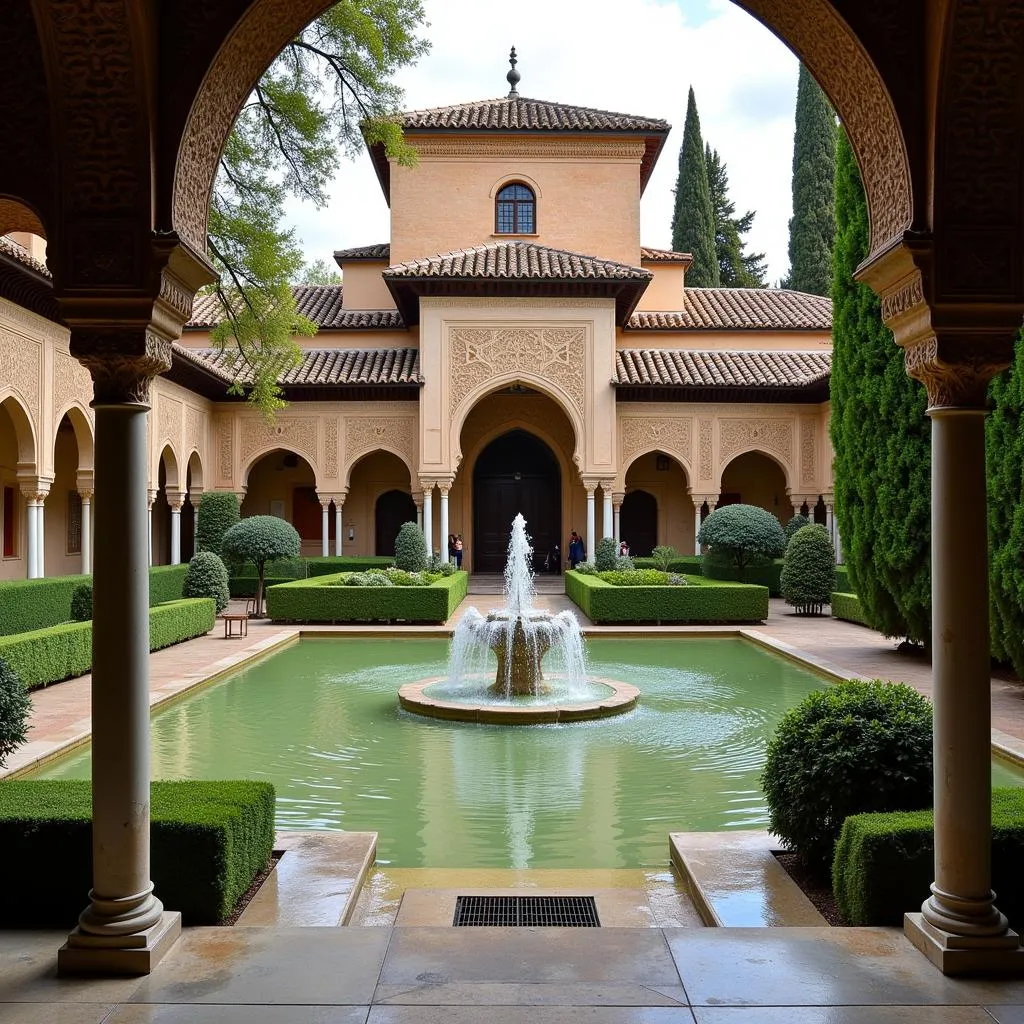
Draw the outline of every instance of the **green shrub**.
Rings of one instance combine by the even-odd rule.
[[[738,572],[741,580],[745,580],[745,572],[749,567],[762,564],[783,555],[786,545],[785,536],[781,526],[774,515],[756,506],[741,504],[735,504],[716,509],[702,523],[697,539],[700,543],[709,547],[712,553],[731,562]]]
[[[298,556],[301,544],[299,534],[292,525],[275,516],[252,516],[239,521],[224,534],[221,543],[222,554],[225,558],[253,562],[257,571],[257,585],[255,597],[255,613],[258,617],[262,612],[266,562],[271,560]]]
[[[782,595],[786,603],[796,608],[798,614],[821,614],[823,606],[829,603],[835,580],[835,551],[825,526],[811,524],[797,529],[787,547],[780,582]]]
[[[77,585],[73,591],[70,611],[72,620],[77,622],[90,621],[93,615],[93,592],[91,583]]]
[[[808,868],[824,877],[831,865],[835,844],[844,821],[850,815],[871,811],[913,810],[932,805],[932,709],[929,702],[905,684],[850,680],[811,694],[783,717],[768,745],[762,783],[769,811],[769,830],[797,852]]]
[[[395,556],[394,563],[397,567],[409,572],[419,572],[425,568],[428,560],[427,544],[423,532],[415,522],[407,522],[400,527],[395,542]]]
[[[836,565],[835,570],[835,582],[834,591],[842,593],[854,593],[850,582],[848,569],[846,565]]]
[[[796,533],[799,530],[806,526],[811,524],[811,520],[808,517],[801,514],[796,514],[784,525],[784,535],[788,546],[788,543]]]
[[[627,555],[618,555],[615,560],[614,569],[618,571],[631,571],[635,569],[634,561]]]
[[[351,585],[347,582],[355,575],[340,574],[295,581],[276,586],[267,593],[267,610],[269,617],[276,621],[299,622],[360,622],[397,621],[443,623],[448,619],[465,597],[468,589],[468,574],[462,570],[448,577],[439,578],[428,586],[388,586],[386,577],[376,576],[385,580],[384,586],[364,583]]]
[[[598,576],[581,573],[577,570],[565,573],[565,593],[594,622],[734,623],[762,621],[768,617],[769,599],[766,587],[710,581],[697,577],[688,577],[686,586],[649,586],[617,587]]]
[[[746,567],[742,570],[737,569],[730,559],[710,551],[701,561],[699,571],[708,579],[736,582],[744,582],[768,587],[771,597],[781,597],[781,574],[784,562],[782,558]]]
[[[699,575],[701,571],[702,556],[698,555],[683,556],[675,554],[665,568],[658,564],[653,556],[644,556],[636,557],[632,556],[635,568],[653,568],[690,575]]]
[[[437,553],[428,559],[425,567],[425,571],[441,576],[449,576],[457,571],[455,564],[449,561]]]
[[[597,573],[598,578],[615,586],[623,587],[650,586],[666,586],[668,582],[668,574],[654,569],[640,569],[622,570],[617,569]]]
[[[221,612],[229,605],[229,585],[227,569],[219,556],[211,551],[199,551],[189,562],[184,581],[182,592],[184,597],[206,597],[214,600],[216,612]]]
[[[338,582],[346,586],[361,587],[368,586],[369,574],[365,572],[355,572],[346,575]]]
[[[932,810],[852,815],[845,820],[836,847],[832,870],[833,892],[842,917],[848,925],[901,925],[904,912],[916,912],[928,897],[934,874],[934,839]],[[1024,853],[1024,789],[1016,787],[992,790],[992,886],[998,894],[998,906],[1017,930],[1024,921],[1024,877],[1019,870]]]
[[[91,575],[73,575],[69,576],[0,582],[0,635],[10,635],[56,625],[71,620],[71,601],[77,587],[91,584]]]
[[[187,564],[155,566],[149,569],[149,603],[151,607],[171,601],[181,600],[183,593],[183,586],[186,573],[188,568]]]
[[[16,673],[4,659],[0,657],[0,768],[4,767],[7,758],[15,749],[26,741],[28,728],[28,721],[32,708],[32,704],[21,681]]]
[[[204,492],[200,499],[196,535],[196,551],[210,551],[220,556],[222,539],[225,533],[240,520],[240,511],[238,497],[232,492]]]
[[[582,562],[577,565],[574,571],[582,575],[596,575],[598,571],[596,565],[592,562]]]
[[[678,552],[674,547],[666,545],[658,545],[652,549],[650,557],[653,567],[665,572],[670,571],[672,564],[678,557]]]
[[[324,557],[319,556],[306,558],[302,560],[305,564],[305,572],[295,574],[294,578],[303,578],[307,576],[331,575],[344,571],[364,571],[374,568],[386,568],[395,564],[394,558],[387,556],[334,556]],[[268,575],[275,575],[268,566]]]
[[[151,783],[151,873],[156,893],[168,909],[181,911],[185,925],[214,925],[226,919],[269,858],[274,842],[274,788],[269,783],[250,781],[159,781]],[[16,874],[20,884],[4,886],[0,892],[0,927],[70,928],[86,904],[91,883],[91,784],[86,780],[6,781],[0,785],[0,838],[7,868]]]
[[[833,592],[830,598],[832,615],[836,618],[861,624],[870,627],[866,615],[861,606],[860,600],[856,594],[850,593],[841,593]]]
[[[605,537],[598,541],[594,555],[594,563],[599,573],[616,569],[616,560],[618,556],[618,546],[613,537]]]
[[[92,662],[92,621],[77,623],[68,623],[6,637],[0,637],[0,657],[7,660],[28,691],[90,672]],[[150,608],[150,651],[210,632],[215,622],[214,601],[207,599],[185,599]]]

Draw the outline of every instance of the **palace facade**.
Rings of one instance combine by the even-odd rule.
[[[337,252],[343,284],[296,288],[299,310],[319,326],[315,337],[302,340],[302,361],[280,380],[289,405],[271,421],[227,391],[247,370],[236,353],[216,349],[209,338],[219,316],[214,296],[199,297],[168,372],[154,382],[148,428],[152,562],[185,561],[194,548],[194,510],[204,489],[239,493],[243,514],[278,514],[298,527],[306,554],[389,554],[400,523],[417,518],[439,551],[449,533],[462,534],[469,569],[499,571],[512,518],[523,511],[540,561],[576,529],[592,551],[600,536],[622,537],[638,555],[661,543],[692,552],[700,519],[718,504],[741,501],[764,507],[783,521],[802,509],[833,529],[828,389],[832,303],[826,298],[783,290],[686,287],[691,255],[646,247],[640,239],[640,199],[670,129],[664,121],[521,98],[514,84],[508,97],[402,114],[405,137],[419,155],[416,167],[399,166],[374,144],[368,150],[391,212],[391,241]],[[0,398],[1,579],[90,571],[91,532],[104,517],[92,504],[93,416],[89,373],[70,355],[68,331],[17,298],[38,293],[48,280],[41,238],[17,233],[0,242]]]

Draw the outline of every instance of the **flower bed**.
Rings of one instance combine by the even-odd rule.
[[[580,574],[577,570],[565,573],[565,592],[593,622],[720,623],[758,622],[768,618],[768,587],[710,580],[700,577],[683,577],[686,585],[666,585],[669,574],[659,573],[663,582],[643,585],[616,585],[615,579],[632,575],[627,573]],[[635,570],[645,575],[655,570]]]
[[[460,571],[444,578],[429,573],[432,581],[424,585],[391,582],[367,583],[368,578],[388,579],[384,571],[375,569],[364,574],[338,573],[273,586],[267,592],[267,614],[272,620],[287,622],[386,622],[445,623],[468,593],[468,574]]]
[[[180,911],[185,925],[214,925],[225,919],[269,858],[273,846],[275,794],[272,784],[252,781],[159,781],[151,783],[151,873],[156,893],[168,909]],[[4,851],[6,868],[19,883],[0,889],[0,927],[71,928],[86,903],[91,882],[92,840],[91,783],[86,780],[33,780],[0,782],[0,846]]]

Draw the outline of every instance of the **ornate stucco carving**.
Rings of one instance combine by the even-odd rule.
[[[942,346],[937,338],[933,335],[904,348],[906,373],[924,384],[927,390],[929,406],[938,408],[945,407],[984,408],[988,384],[992,377],[1010,364],[1013,357],[1013,343],[1010,337],[982,338],[974,339],[959,346],[950,345]]]
[[[21,394],[29,406],[29,413],[34,417],[38,416],[40,409],[40,382],[42,351],[42,345],[0,327],[0,388],[11,386]]]
[[[325,422],[325,473],[328,479],[336,479],[338,475],[339,455],[339,427],[337,418],[328,418]]]
[[[801,467],[801,481],[806,484],[814,484],[816,477],[816,425],[814,420],[803,417],[800,421]]]
[[[151,384],[154,377],[167,371],[171,365],[171,343],[169,339],[149,329],[102,327],[93,329],[78,328],[71,335],[71,352],[89,371],[94,382],[95,401],[100,404],[149,404]]]
[[[453,412],[467,395],[489,380],[512,371],[517,371],[529,376],[543,378],[565,391],[582,416],[585,404],[585,368],[586,336],[584,327],[513,327],[487,328],[452,327],[449,332],[449,411]]]
[[[262,419],[250,418],[243,423],[241,432],[240,457],[244,465],[254,453],[264,452],[277,448],[286,449],[303,455],[316,470],[318,464],[317,449],[317,430],[318,418],[314,416],[284,416],[278,415],[272,423]]]
[[[657,449],[673,456],[685,466],[689,465],[691,442],[692,420],[688,417],[667,418],[663,417],[622,417],[619,422],[622,467],[626,467],[637,454]]]
[[[794,419],[788,418],[730,419],[720,420],[720,459],[723,466],[737,452],[747,449],[760,449],[777,455],[784,459],[787,464],[792,464]]]
[[[702,418],[699,422],[699,477],[701,481],[711,481],[713,477],[713,452],[712,448],[713,426],[713,420]]]
[[[231,415],[216,417],[217,459],[217,469],[219,481],[223,483],[231,483],[233,475],[233,431],[234,421]]]
[[[197,450],[201,452],[203,447],[203,425],[205,417],[203,411],[191,405],[185,405],[185,442],[187,451]]]
[[[181,438],[182,428],[183,405],[181,401],[162,394],[157,398],[157,438],[159,442],[169,441],[176,442]]]
[[[412,416],[348,416],[345,421],[345,446],[347,463],[349,468],[363,455],[376,449],[386,448],[402,454],[410,466],[416,466],[416,437],[418,420]]]
[[[87,406],[91,400],[92,384],[88,371],[75,359],[68,354],[58,350],[54,353],[53,376],[54,413],[59,417],[76,400]],[[88,416],[92,419],[91,410]]]

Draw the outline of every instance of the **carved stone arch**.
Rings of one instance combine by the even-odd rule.
[[[347,461],[344,476],[344,486],[346,490],[350,487],[351,475],[359,463],[368,457],[378,452],[386,452],[398,458],[408,470],[410,478],[410,494],[414,487],[414,482],[416,478],[416,469],[408,454],[400,450],[397,446],[382,443],[372,448],[368,448],[356,453],[354,457]],[[389,486],[384,490],[394,489]]]
[[[880,72],[855,33],[827,0],[732,0],[780,38],[806,66],[830,100],[846,130],[861,169],[870,218],[870,248],[872,257],[914,224],[913,187],[907,143],[889,91]]]
[[[627,460],[624,460],[620,468],[619,476],[616,478],[614,491],[625,491],[625,482],[630,467],[637,461],[644,456],[654,452],[667,455],[679,464],[683,470],[688,488],[694,488],[694,477],[689,458],[674,446],[653,442],[630,453]]]
[[[465,456],[465,467],[459,472],[465,474],[465,479],[471,482],[477,459],[484,450],[495,440],[513,430],[520,430],[533,435],[547,445],[558,463],[564,486],[569,486],[578,481],[578,472],[574,474],[574,467],[565,456],[563,448],[554,434],[535,424],[518,422],[511,424],[499,424],[483,432],[473,442]]]
[[[186,467],[186,481],[189,486],[189,491],[196,489],[200,492],[205,489],[204,479],[205,473],[202,457],[198,449],[192,448],[189,452]]]
[[[461,434],[467,417],[474,407],[485,397],[515,384],[523,384],[543,394],[554,402],[569,421],[573,431],[574,439],[573,461],[578,468],[582,468],[584,459],[585,425],[581,414],[571,397],[556,384],[537,375],[518,370],[488,378],[467,394],[454,409],[450,421],[449,445],[451,468],[454,472],[462,462]]]
[[[797,476],[790,462],[778,453],[756,444],[752,444],[738,448],[730,453],[718,468],[714,485],[714,489],[720,492],[724,474],[729,465],[745,454],[755,452],[765,457],[776,464],[781,470],[784,476],[787,490],[798,491]]]
[[[18,447],[18,461],[20,465],[38,467],[37,457],[38,447],[38,433],[32,418],[29,404],[16,389],[8,387],[0,391],[0,407],[6,410],[13,423]]]
[[[159,454],[152,478],[154,489],[159,479],[159,467],[162,462],[165,468],[165,490],[176,491],[182,489],[183,482],[180,471],[181,462],[172,442],[165,439],[159,446]]]
[[[56,434],[63,417],[67,416],[75,435],[78,451],[78,471],[92,470],[94,465],[94,426],[88,410],[81,402],[76,400],[69,403],[58,411],[54,419],[54,443],[56,443]]]
[[[262,459],[273,452],[278,451],[295,455],[309,465],[313,473],[315,483],[318,488],[323,484],[323,476],[317,461],[307,453],[285,443],[278,442],[259,447],[246,455],[241,467],[240,476],[240,489],[244,491],[248,486],[248,477],[253,467]]]
[[[511,184],[520,183],[529,187],[533,192],[536,199],[542,199],[542,191],[540,185],[533,178],[526,174],[510,172],[499,177],[492,186],[489,192],[489,198],[493,200],[496,199],[498,192],[507,185]]]

